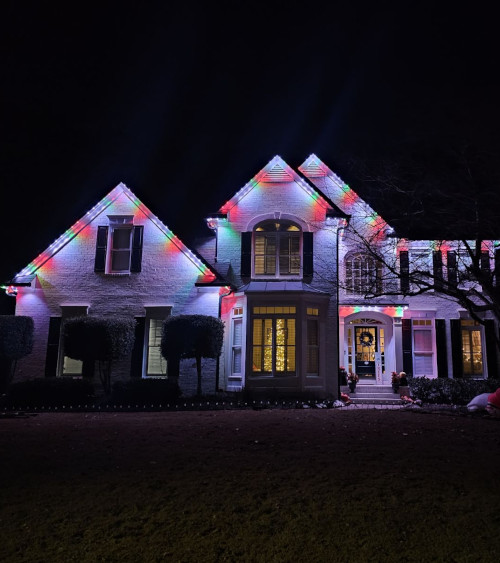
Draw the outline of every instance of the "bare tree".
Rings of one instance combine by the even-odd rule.
[[[500,324],[500,247],[494,239],[500,235],[500,224],[496,210],[500,209],[500,196],[497,191],[500,176],[493,164],[496,155],[476,150],[469,144],[463,142],[440,150],[433,148],[396,162],[356,163],[357,176],[361,187],[370,196],[370,203],[388,218],[388,223],[353,192],[348,211],[351,215],[349,227],[344,234],[346,245],[373,259],[363,262],[369,271],[358,273],[360,279],[356,280],[356,268],[350,268],[347,277],[341,278],[340,285],[370,298],[390,295],[415,296],[430,292],[455,302],[468,311],[472,319],[484,325],[486,318],[493,318]],[[496,345],[500,348],[499,332],[495,331]],[[351,259],[356,260],[355,252]]]

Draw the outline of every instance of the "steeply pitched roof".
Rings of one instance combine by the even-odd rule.
[[[302,188],[313,200],[318,201],[326,209],[330,209],[337,210],[340,217],[343,213],[325,194],[296,173],[280,156],[277,155],[263,168],[229,200],[219,209],[220,213],[226,213],[253,189],[258,185],[264,183],[268,184],[287,183],[294,182]]]
[[[214,285],[218,282],[222,285],[227,282],[200,256],[191,250],[155,215],[145,206],[125,184],[120,183],[103,198],[80,219],[19,273],[14,276],[12,283],[20,283],[33,278],[37,271],[42,266],[72,240],[88,225],[122,195],[126,196],[148,219],[152,221],[179,250],[183,252],[200,271],[200,275],[204,282]]]
[[[315,185],[317,189],[325,193],[325,197],[329,197],[332,202],[346,214],[356,219],[364,221],[368,223],[379,231],[385,230],[392,231],[392,229],[381,216],[348,185],[313,153],[299,167],[299,171],[311,181]]]

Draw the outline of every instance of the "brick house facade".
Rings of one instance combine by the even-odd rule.
[[[370,299],[364,297],[363,284],[379,267],[361,249],[353,233],[377,231],[377,243],[394,256],[399,269],[413,255],[429,261],[429,267],[440,267],[450,276],[457,247],[453,241],[437,250],[435,241],[400,241],[389,226],[314,154],[295,171],[277,156],[206,220],[213,234],[190,251],[124,184],[120,184],[10,282],[8,290],[16,295],[16,314],[33,316],[35,323],[35,345],[32,354],[19,362],[16,380],[45,376],[86,377],[90,368],[63,355],[61,328],[65,317],[92,314],[133,316],[137,320],[136,343],[132,357],[119,363],[114,379],[168,377],[168,368],[158,349],[162,322],[169,315],[198,313],[221,317],[225,326],[223,353],[218,361],[205,361],[203,391],[212,394],[218,381],[220,391],[248,391],[265,397],[280,394],[315,396],[338,396],[338,365],[360,374],[362,384],[389,384],[392,370],[431,377],[497,377],[497,358],[493,319],[477,325],[457,304],[432,293],[411,297],[395,292]],[[185,396],[195,392],[196,378],[192,362],[182,363],[180,383]],[[493,264],[494,246],[487,255]]]

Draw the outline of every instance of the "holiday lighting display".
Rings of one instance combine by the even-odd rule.
[[[299,176],[286,163],[280,156],[276,155],[265,167],[244,186],[229,200],[219,209],[223,213],[227,213],[239,203],[251,190],[264,184],[277,182],[279,180],[273,180],[270,172],[275,171],[279,169],[290,178],[288,181],[293,182],[300,186],[313,200],[321,205],[326,210],[331,206],[318,191]]]
[[[127,188],[125,184],[121,183],[92,208],[79,220],[57,239],[43,252],[15,276],[13,281],[15,282],[24,277],[33,275],[39,269],[62,248],[77,236],[81,234],[86,227],[100,214],[104,211],[123,194],[127,196],[137,208],[142,213],[154,223],[175,246],[187,256],[190,260],[200,271],[206,282],[213,281],[216,277],[215,273],[198,257],[182,243],[174,233],[155,215]]]
[[[350,306],[342,305],[339,308],[339,313],[340,317],[346,317],[353,314],[361,312],[371,311],[381,313],[391,317],[403,317],[404,311],[408,309],[408,305],[386,305],[374,306],[354,305]]]

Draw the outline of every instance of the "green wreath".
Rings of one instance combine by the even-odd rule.
[[[368,331],[364,331],[360,333],[359,338],[359,342],[362,347],[371,347],[373,344],[374,339],[374,335],[370,332]]]

